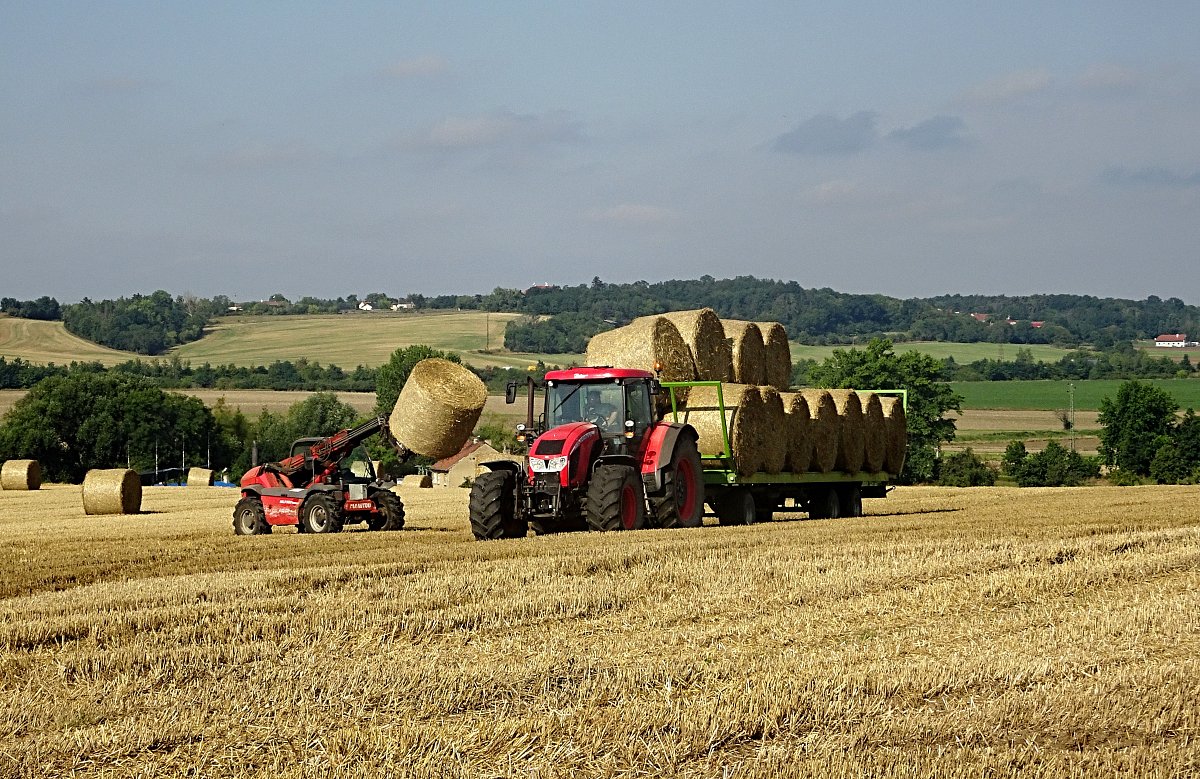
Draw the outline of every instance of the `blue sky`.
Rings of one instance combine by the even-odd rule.
[[[1151,294],[1200,303],[1200,3],[859,3],[855,4],[658,2],[547,3],[0,2],[0,295],[78,300],[153,291],[234,297],[471,292],[530,285],[743,275],[795,280],[805,286],[894,295],[1061,292],[1139,298]]]

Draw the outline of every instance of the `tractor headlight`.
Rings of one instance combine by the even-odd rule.
[[[567,456],[558,456],[544,459],[531,458],[529,462],[531,470],[538,473],[560,472],[566,467],[568,459]]]

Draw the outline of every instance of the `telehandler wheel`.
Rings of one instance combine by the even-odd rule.
[[[841,517],[842,513],[839,491],[833,487],[827,486],[819,488],[810,500],[809,515],[810,519],[828,519]]]
[[[691,438],[685,437],[677,443],[669,466],[663,475],[664,496],[650,499],[657,526],[663,528],[684,528],[699,527],[702,523],[705,498],[705,491],[699,454],[695,443]]]
[[[838,516],[843,517],[862,517],[862,502],[861,487],[857,484],[848,484],[837,488],[838,494],[839,512]]]
[[[753,525],[757,517],[753,495],[749,489],[728,489],[725,494],[719,499],[717,509],[719,522],[721,526]]]
[[[469,504],[469,514],[472,532],[477,540],[493,540],[524,537],[527,533],[527,522],[516,517],[516,492],[514,475],[507,471],[492,471],[478,475],[471,488]]]
[[[405,512],[401,498],[389,490],[379,490],[372,496],[379,510],[379,514],[372,517],[370,526],[372,530],[395,531],[403,528],[405,523]]]
[[[618,465],[600,465],[595,470],[589,485],[587,499],[587,522],[590,529],[598,531],[635,530],[645,527],[645,500],[643,484],[632,467]]]
[[[322,494],[313,494],[305,501],[301,508],[300,524],[304,532],[319,534],[337,533],[342,530],[343,522],[341,508],[330,496]]]
[[[266,520],[261,500],[256,497],[247,496],[242,498],[235,506],[233,514],[233,527],[236,535],[249,535],[270,534],[272,530],[270,525]]]

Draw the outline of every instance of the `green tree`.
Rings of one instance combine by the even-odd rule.
[[[395,350],[387,362],[376,371],[376,384],[375,389],[377,397],[374,413],[378,416],[389,416],[402,388],[414,366],[423,359],[436,357],[446,359],[452,362],[461,364],[461,359],[457,354],[444,352],[425,345],[415,345]]]
[[[259,448],[259,462],[278,461],[290,456],[292,443],[297,439],[308,437],[324,437],[353,426],[357,418],[357,412],[349,405],[339,400],[334,392],[317,392],[301,402],[291,406],[285,414],[279,415],[263,412],[253,432]]]
[[[1106,464],[1140,475],[1149,475],[1151,463],[1158,449],[1171,440],[1178,404],[1166,391],[1147,383],[1131,380],[1120,385],[1115,399],[1106,396],[1100,403],[1099,421],[1103,428],[1100,433],[1100,452]]]
[[[951,454],[943,458],[940,462],[938,483],[943,486],[967,487],[984,486],[994,486],[996,479],[996,471],[974,453],[972,449],[968,447],[962,451]]]
[[[1022,468],[1026,461],[1028,454],[1027,449],[1023,441],[1018,440],[1014,440],[1009,442],[1005,450],[1001,463],[1001,472],[1014,478],[1019,477]]]
[[[945,415],[952,411],[961,411],[962,396],[957,394],[942,380],[941,363],[928,355],[913,351],[896,356],[891,340],[873,338],[864,349],[835,349],[831,357],[809,371],[810,378],[816,386],[867,389],[906,389],[908,393],[907,417],[909,450],[902,479],[909,481],[930,481],[935,477],[937,453],[941,444],[955,439],[956,423]]]
[[[1054,441],[1050,441],[1042,451],[1028,456],[1020,465],[1015,474],[1020,487],[1048,486],[1079,486],[1088,480],[1099,477],[1099,463],[1091,458],[1084,458],[1075,451],[1067,449]]]

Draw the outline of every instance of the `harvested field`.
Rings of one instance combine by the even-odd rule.
[[[1200,769],[1195,701],[1200,689],[1200,508],[1195,487],[1032,489],[899,488],[888,500],[866,500],[867,518],[690,530],[548,536],[485,544],[469,541],[465,490],[404,490],[409,524],[399,533],[234,537],[229,523],[234,489],[147,488],[139,516],[84,519],[75,487],[50,485],[39,492],[0,493],[0,551],[14,564],[0,568],[1,774],[22,779],[49,776],[713,776],[1188,776]]]

